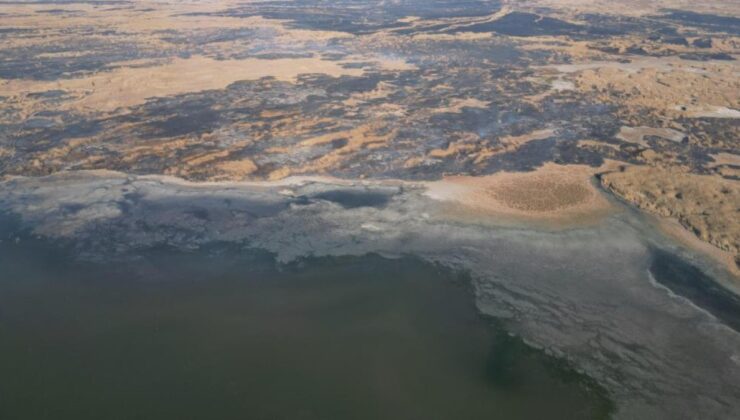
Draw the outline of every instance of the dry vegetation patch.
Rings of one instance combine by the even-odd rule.
[[[657,215],[674,218],[701,239],[737,256],[740,252],[740,183],[715,176],[691,174],[675,169],[669,169],[646,166],[626,168],[623,172],[612,172],[602,176],[602,184],[620,196],[644,210]]]
[[[532,172],[503,172],[482,177],[460,176],[447,177],[442,180],[427,183],[427,195],[434,199],[458,204],[478,214],[493,216],[507,216],[518,219],[550,221],[560,224],[573,224],[595,219],[614,210],[612,206],[598,191],[591,182],[593,175],[598,169],[582,165],[560,165],[549,163]]]

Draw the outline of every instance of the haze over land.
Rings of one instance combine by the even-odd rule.
[[[117,258],[163,244],[188,250],[218,240],[271,251],[283,262],[309,255],[413,254],[473,273],[479,311],[508,320],[513,331],[535,345],[563,357],[604,385],[617,400],[617,416],[727,418],[740,414],[740,361],[736,308],[740,276],[740,2],[531,0],[269,1],[31,1],[0,4],[0,210],[18,215],[36,235],[74,243],[81,258]],[[721,284],[721,305],[659,287],[675,279],[662,252],[680,257],[713,284]]]

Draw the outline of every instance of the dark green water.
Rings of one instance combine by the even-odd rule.
[[[138,262],[75,263],[59,248],[26,238],[17,244],[5,236],[0,244],[0,419],[482,419],[605,418],[611,406],[599,389],[561,364],[527,347],[478,315],[464,279],[412,258],[390,260],[379,257],[316,259],[278,269],[269,256],[219,247],[188,253],[162,250],[149,252]]]

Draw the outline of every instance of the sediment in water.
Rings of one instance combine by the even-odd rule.
[[[38,233],[50,236],[74,238],[87,257],[124,255],[159,244],[185,249],[215,242],[236,243],[274,253],[278,261],[289,262],[308,255],[319,256],[363,255],[376,252],[388,256],[410,254],[471,274],[477,309],[496,318],[528,344],[564,358],[604,386],[617,403],[616,417],[684,418],[689,417],[729,418],[737,415],[740,405],[740,366],[737,355],[740,335],[714,316],[651,282],[650,271],[654,246],[679,249],[632,211],[610,213],[597,223],[548,230],[523,223],[497,225],[495,216],[485,224],[451,218],[438,202],[424,195],[424,187],[367,182],[307,182],[258,185],[212,184],[206,188],[156,177],[98,176],[75,174],[43,179],[16,179],[6,183],[0,195],[0,206],[20,214]],[[385,195],[384,200],[352,200],[351,207],[327,198],[326,192],[336,190]]]

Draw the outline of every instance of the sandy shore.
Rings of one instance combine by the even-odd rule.
[[[618,207],[590,182],[592,169],[553,166],[529,174],[502,174],[493,178],[445,180],[431,186],[418,182],[341,180],[321,177],[296,177],[273,182],[219,183],[198,184],[164,176],[138,176],[104,171],[57,174],[41,178],[16,177],[0,184],[0,208],[17,214],[37,234],[79,245],[81,254],[99,258],[119,258],[163,245],[191,249],[213,242],[240,244],[272,253],[283,263],[309,256],[365,255],[372,252],[388,256],[410,254],[471,274],[478,310],[503,320],[528,343],[568,359],[608,388],[618,403],[618,418],[680,418],[679,413],[711,413],[718,418],[730,418],[740,403],[738,344],[739,335],[706,311],[650,281],[651,251],[656,245],[672,254],[680,246],[655,232],[637,212],[618,211],[602,216],[599,222],[558,229],[541,229],[532,216],[563,213],[576,223],[587,213]],[[451,217],[450,207],[476,209],[479,219]],[[506,212],[520,218],[517,226],[507,225],[497,215]],[[529,190],[524,196],[512,194],[511,185]],[[565,197],[548,194],[565,188]]]
[[[503,172],[481,177],[461,176],[450,176],[438,181],[425,183],[427,196],[434,199],[448,204],[447,214],[455,218],[470,218],[475,219],[488,218],[499,221],[535,223],[547,227],[564,228],[594,223],[620,210],[608,201],[592,182],[594,174],[613,166],[614,162],[609,162],[598,168],[581,165],[560,165],[549,163],[532,172]]]

